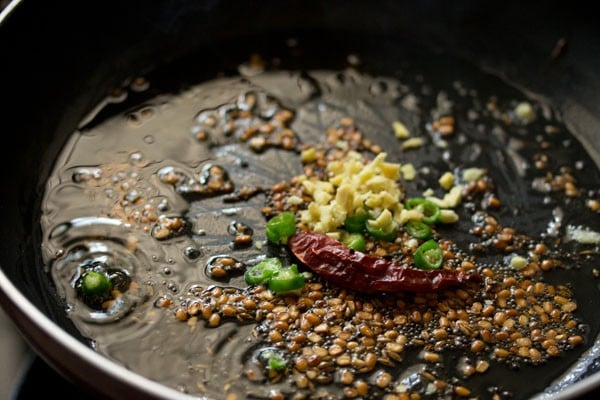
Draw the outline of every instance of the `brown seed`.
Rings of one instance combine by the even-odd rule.
[[[499,358],[506,358],[509,354],[509,353],[506,349],[500,348],[495,348],[494,351],[494,355]]]
[[[273,330],[269,332],[269,340],[274,343],[277,343],[284,339],[280,332],[276,330]]]
[[[317,378],[318,374],[318,370],[314,369],[309,369],[311,370],[306,371],[306,375],[308,379],[313,380],[314,380]]]
[[[359,380],[355,382],[355,387],[358,395],[361,396],[366,396],[368,393],[368,383],[363,380]]]
[[[447,338],[448,334],[446,330],[440,328],[433,331],[433,335],[437,340],[441,340]]]
[[[408,337],[405,335],[400,335],[396,338],[395,342],[404,345],[408,342]]]
[[[520,357],[524,357],[525,358],[529,356],[529,347],[519,347],[517,351],[517,353]]]
[[[476,371],[474,366],[469,364],[465,364],[462,368],[462,372],[464,376],[468,377],[474,374]]]
[[[566,329],[573,329],[578,325],[577,321],[573,320],[568,320],[564,325]]]
[[[437,389],[441,390],[445,389],[448,385],[447,383],[441,380],[437,379],[436,378],[433,382],[433,384]]]
[[[530,348],[529,351],[529,358],[534,361],[540,361],[542,358],[540,351],[535,348]]]
[[[374,154],[378,154],[382,152],[382,150],[381,146],[377,145],[372,145],[371,147],[370,145],[370,149]]]
[[[329,331],[329,327],[326,323],[322,323],[313,328],[314,332],[321,334],[324,333],[328,333]]]
[[[572,336],[568,338],[568,341],[569,345],[574,346],[582,344],[584,341],[582,336],[576,335],[577,336]]]
[[[309,322],[311,326],[315,326],[319,324],[321,321],[321,319],[316,315],[312,313],[308,313],[303,316],[308,322]]]
[[[243,300],[243,307],[247,310],[255,310],[257,306],[256,302],[254,300],[247,298]]]
[[[307,388],[309,384],[308,378],[304,375],[298,375],[295,382],[296,386],[301,389]]]
[[[554,357],[559,355],[560,353],[560,351],[558,347],[556,346],[550,346],[546,351],[548,355]]]
[[[180,308],[175,311],[175,316],[177,320],[181,321],[185,321],[188,319],[188,315],[186,311],[182,308]]]
[[[485,347],[485,343],[483,341],[479,340],[476,340],[472,342],[471,347],[471,351],[474,352],[478,352],[482,351]]]
[[[373,337],[374,335],[373,330],[367,325],[361,325],[359,328],[360,333],[364,336],[369,337]]]
[[[323,337],[320,335],[316,333],[309,333],[307,337],[309,341],[310,341],[314,343],[320,343],[323,341]]]
[[[288,318],[279,320],[281,319],[276,320],[273,324],[274,329],[276,329],[280,331],[280,332],[284,332],[288,330],[289,329],[289,325],[286,321],[286,320]]]
[[[388,343],[387,343],[385,347],[388,351],[396,353],[400,353],[403,351],[404,347],[404,345],[398,343],[392,342]]]
[[[411,321],[416,322],[420,322],[422,319],[421,313],[417,310],[416,310],[411,313]]]
[[[540,267],[543,271],[548,271],[552,269],[554,265],[554,261],[550,259],[546,259],[541,262]]]
[[[503,329],[507,330],[509,331],[513,329],[516,323],[514,319],[510,318],[505,321],[504,322],[502,325]]]
[[[387,372],[382,372],[377,375],[376,380],[376,385],[381,388],[384,388],[390,385],[392,378],[391,374]]]
[[[528,304],[527,299],[520,297],[515,299],[515,303],[518,309],[521,309],[526,308]],[[524,314],[523,314],[520,316],[524,316]]]
[[[493,324],[491,322],[484,320],[482,320],[478,322],[478,326],[483,329],[491,329],[493,328]]]
[[[350,370],[343,368],[340,374],[340,382],[345,385],[351,385],[354,380],[354,375]]]
[[[350,356],[346,354],[344,354],[336,358],[336,361],[337,365],[342,366],[347,366],[351,364],[351,360],[352,361]]]
[[[252,243],[252,235],[246,234],[243,234],[235,236],[234,240],[234,244],[240,246],[244,246]]]
[[[454,127],[451,125],[440,125],[437,131],[443,135],[451,135],[453,132],[454,134]]]
[[[502,325],[506,319],[506,314],[503,312],[497,312],[494,316],[494,323],[497,325]]]
[[[222,307],[221,311],[224,316],[230,317],[235,316],[237,312],[235,308],[233,306],[229,305],[226,305]]]
[[[468,261],[462,261],[461,266],[462,269],[467,270],[471,270],[475,268],[474,264],[472,262]]]
[[[301,372],[303,372],[307,370],[308,366],[308,362],[306,358],[304,357],[298,357],[296,360],[294,365],[297,370]]]
[[[532,343],[531,339],[523,337],[515,340],[516,345],[524,347],[529,347],[533,344]]]
[[[482,275],[486,276],[484,277],[493,278],[495,276],[495,272],[490,268],[484,268],[482,271]]]
[[[155,305],[158,307],[163,308],[167,308],[174,303],[173,302],[171,299],[170,299],[166,297],[161,297],[156,301]]]
[[[425,351],[423,354],[423,358],[425,361],[435,363],[440,361],[442,359],[441,358],[439,354],[433,352]]]
[[[201,310],[201,314],[203,319],[208,320],[212,314],[213,312],[212,307],[209,305],[203,305]]]
[[[479,360],[476,364],[475,369],[477,372],[481,373],[486,372],[490,365],[488,361],[483,360]]]
[[[208,322],[209,327],[216,327],[220,325],[221,319],[220,315],[216,313],[214,313],[209,317]]]
[[[354,359],[353,357],[351,363],[353,367],[360,370],[360,369],[364,368],[366,364],[364,360],[355,357]],[[365,371],[363,372],[368,372],[369,371]],[[362,372],[364,371],[360,371]]]
[[[494,343],[495,341],[494,336],[490,330],[484,329],[480,331],[480,335],[482,339],[485,343]]]
[[[315,346],[313,349],[315,354],[321,359],[323,359],[327,357],[329,353],[328,353],[327,349],[324,348],[319,346]]]
[[[330,345],[328,352],[330,355],[336,357],[340,355],[344,352],[344,349],[340,346],[335,344],[331,346]]]
[[[483,308],[482,313],[484,316],[488,317],[493,315],[495,311],[495,307],[492,305],[488,305]]]
[[[470,395],[471,393],[471,391],[467,388],[463,386],[456,386],[454,389],[454,393],[459,396],[462,397],[466,397]]]
[[[199,302],[193,302],[189,304],[187,308],[187,313],[190,315],[196,315],[200,311],[201,305]]]

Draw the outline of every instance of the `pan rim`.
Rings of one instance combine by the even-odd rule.
[[[104,357],[78,341],[46,316],[22,294],[4,273],[0,264],[0,306],[5,309],[13,321],[17,323],[17,319],[13,313],[20,312],[19,317],[27,318],[31,324],[35,324],[41,332],[60,344],[64,344],[67,350],[79,356],[84,362],[89,363],[99,368],[105,373],[146,393],[149,392],[162,398],[181,398],[186,395],[141,376]],[[553,399],[573,399],[594,389],[600,387],[600,374],[596,373],[575,383],[553,395]],[[4,10],[0,11],[0,25],[15,8],[20,4],[23,0],[11,0]],[[546,395],[542,393],[533,397],[533,399],[545,399]],[[35,343],[36,350],[40,353],[39,344]],[[576,135],[577,139],[582,140],[583,135]],[[595,160],[597,165],[600,165],[599,160]],[[585,149],[592,147],[586,144]],[[19,328],[23,327],[22,322]],[[597,336],[596,341],[600,340]]]

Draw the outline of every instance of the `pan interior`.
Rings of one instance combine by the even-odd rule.
[[[434,383],[441,381],[485,398],[494,393],[506,398],[525,399],[544,390],[561,377],[568,385],[590,373],[575,366],[582,354],[593,346],[600,324],[594,312],[600,305],[597,279],[598,245],[573,241],[573,232],[600,231],[597,212],[590,208],[599,201],[600,176],[596,165],[562,120],[560,113],[536,94],[520,90],[463,59],[423,45],[378,38],[354,40],[329,34],[325,44],[317,34],[282,35],[276,47],[268,38],[255,37],[252,51],[238,43],[224,43],[151,73],[126,79],[81,125],[64,148],[47,183],[42,216],[44,262],[70,318],[96,351],[140,374],[190,394],[222,395],[222,390],[265,399],[275,391],[311,395],[328,392],[337,395],[356,390],[358,381],[366,382],[373,399],[388,390],[419,392],[425,398],[439,395]],[[547,289],[564,286],[578,306],[567,320],[550,322],[543,331],[558,330],[572,320],[571,335],[583,338],[582,344],[557,346],[561,355],[534,366],[529,352],[524,363],[516,356],[503,361],[491,341],[484,352],[465,354],[477,334],[456,324],[446,330],[455,342],[443,347],[439,361],[423,361],[424,346],[415,341],[390,357],[380,354],[376,367],[366,370],[323,355],[324,373],[304,379],[301,367],[289,365],[289,374],[268,385],[269,377],[259,368],[261,351],[268,347],[281,350],[274,338],[272,308],[260,313],[244,303],[246,285],[239,270],[217,280],[209,272],[216,259],[233,258],[241,267],[254,264],[276,249],[263,248],[265,219],[261,212],[267,200],[263,191],[244,200],[220,191],[205,192],[174,186],[164,177],[171,173],[200,184],[210,166],[220,168],[236,188],[269,188],[303,173],[299,153],[279,145],[256,150],[225,127],[230,115],[246,114],[238,130],[255,121],[268,121],[284,110],[293,114],[288,127],[300,143],[323,144],[326,130],[349,118],[371,143],[386,151],[389,161],[416,166],[418,178],[403,182],[406,193],[417,197],[430,187],[440,194],[438,179],[445,171],[460,172],[469,167],[484,168],[502,205],[485,210],[501,224],[550,247],[555,266],[530,278]],[[474,215],[486,201],[482,198],[459,206],[460,222],[439,230],[484,266],[506,270],[507,260],[516,253],[530,258],[530,248],[517,248],[509,252],[491,250],[479,252],[483,239],[472,234],[479,221]],[[125,283],[134,282],[107,312],[90,308],[79,300],[75,286],[84,266],[94,264],[110,265]],[[354,301],[373,314],[393,316],[388,297],[354,295]],[[412,135],[424,139],[423,147],[403,149],[391,126],[400,120]],[[434,332],[439,326],[416,319],[399,332],[412,340]],[[253,240],[249,246],[233,244],[232,225],[251,228]],[[448,115],[455,119],[453,132],[443,136],[431,126]],[[530,104],[535,117],[525,124],[516,119],[518,107]],[[334,345],[333,336],[322,335],[309,346],[314,351]],[[428,305],[413,309],[440,322],[439,307]],[[521,330],[531,336],[535,320],[545,318],[531,311]],[[467,301],[489,305],[498,293],[486,297],[479,293]],[[550,304],[544,314],[552,314],[554,291],[542,299]],[[344,384],[343,371],[353,369],[353,384]],[[181,224],[164,234],[161,222]],[[397,300],[412,304],[414,295],[400,294]],[[542,340],[527,347],[547,351]],[[491,365],[480,372],[468,372],[482,363]],[[389,374],[391,381],[384,389],[378,382]],[[367,335],[364,331],[351,337],[358,343]],[[325,283],[327,296],[340,295]],[[474,329],[482,320],[468,315]],[[187,308],[186,317],[178,318],[178,309]],[[567,192],[571,182],[578,194]],[[436,340],[425,339],[434,348]]]

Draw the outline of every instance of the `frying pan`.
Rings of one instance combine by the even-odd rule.
[[[438,72],[440,76],[460,75],[466,65],[551,104],[595,165],[589,166],[590,179],[597,179],[600,162],[600,57],[600,32],[590,10],[562,2],[394,1],[255,1],[233,2],[214,0],[191,2],[173,0],[161,2],[35,2],[14,0],[3,12],[0,22],[0,75],[2,91],[2,130],[6,141],[1,189],[0,302],[31,346],[53,367],[72,381],[105,398],[185,398],[183,394],[138,375],[94,352],[64,312],[64,305],[44,267],[40,247],[42,236],[39,224],[42,197],[56,157],[79,122],[105,97],[107,88],[119,86],[128,77],[178,65],[171,80],[178,85],[213,78],[220,70],[231,70],[254,50],[274,55],[287,37],[307,38],[305,53],[294,59],[297,67],[334,68],[341,64],[338,55],[362,51],[365,68],[382,71],[404,58],[397,52],[405,42],[415,43],[431,52],[448,54],[461,61],[421,66],[428,71]],[[595,391],[600,385],[594,352],[583,352],[580,358],[578,378],[554,394],[554,398],[569,399]],[[590,300],[582,305],[594,319],[589,348],[598,332],[600,318],[592,312],[598,296],[596,285],[587,284],[581,298]]]

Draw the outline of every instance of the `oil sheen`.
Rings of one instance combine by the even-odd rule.
[[[297,320],[282,313],[303,312],[302,306],[271,308],[267,294],[259,301],[249,300],[242,271],[266,257],[264,208],[266,189],[304,173],[299,145],[323,143],[326,131],[349,117],[365,137],[388,153],[388,161],[414,165],[418,177],[404,182],[406,193],[419,194],[431,187],[439,189],[438,179],[445,171],[460,171],[468,167],[486,168],[504,206],[494,214],[502,223],[541,241],[557,242],[570,225],[586,224],[586,217],[598,218],[585,202],[598,197],[598,173],[593,163],[562,124],[555,110],[492,76],[475,70],[443,80],[413,67],[389,75],[373,73],[356,66],[361,54],[351,55],[352,65],[337,69],[310,69],[258,68],[256,64],[244,64],[236,74],[198,82],[175,91],[153,92],[153,76],[138,78],[124,83],[74,132],[58,158],[47,185],[43,206],[43,251],[47,269],[71,319],[96,351],[133,371],[185,393],[223,399],[226,393],[237,393],[242,398],[267,398],[277,392],[316,399],[321,392],[350,397],[364,382],[370,389],[366,397],[377,398],[388,391],[414,391],[426,398],[439,396],[432,374],[485,399],[493,392],[509,398],[526,398],[543,389],[569,369],[593,341],[599,325],[589,318],[594,306],[582,306],[575,314],[587,343],[543,365],[504,363],[492,356],[463,353],[468,332],[443,348],[439,360],[424,354],[422,345],[405,346],[398,359],[389,358],[368,370],[330,355],[341,341],[321,342],[314,336],[281,339],[288,344],[314,340],[307,367],[299,362],[296,347],[278,346],[273,325],[280,315],[279,332],[285,334],[284,322]],[[105,308],[93,308],[83,302],[74,286],[86,268],[95,265],[105,268],[121,282],[121,293]],[[576,256],[578,267],[569,265],[540,279],[558,284],[569,282],[577,299],[578,290],[589,292],[592,265],[599,260],[592,247],[567,242],[563,251]],[[474,213],[482,204],[463,204],[459,212],[462,221],[446,232],[466,252],[476,252],[470,230],[477,222]],[[565,200],[563,191],[554,190],[548,175],[575,162],[579,163],[570,170],[579,183],[580,197]],[[260,365],[266,349],[285,352],[289,372],[275,381]],[[389,303],[356,294],[354,301],[372,315],[390,315]],[[405,149],[393,129],[393,122],[400,120],[412,136],[423,139],[422,146]],[[516,121],[515,109],[523,101],[533,106],[536,118],[524,125]],[[432,127],[432,122],[450,114],[456,121],[456,130],[447,136]],[[481,263],[506,269],[505,254],[486,254]],[[348,332],[356,346],[368,345],[368,332]],[[305,369],[329,362],[329,375],[313,376]],[[417,322],[399,333],[420,336],[427,323]],[[483,360],[491,366],[474,373]],[[345,326],[330,326],[326,329],[343,331]],[[566,378],[568,382],[579,379],[577,373]],[[393,342],[394,335],[378,337]],[[325,325],[328,317],[316,314]],[[578,253],[588,249],[587,258]]]

